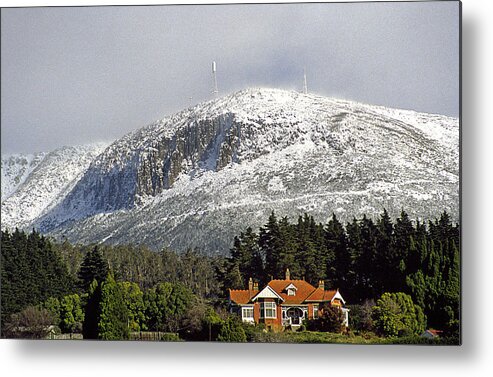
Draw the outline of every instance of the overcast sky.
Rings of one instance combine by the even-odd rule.
[[[188,106],[190,102],[197,103],[211,98],[211,61],[217,61],[219,94],[226,94],[242,88],[262,86],[301,90],[304,65],[306,66],[309,92],[375,104],[455,116],[459,115],[459,2],[423,2],[419,3],[377,3],[180,6],[1,9],[1,153],[28,153],[51,150],[60,146],[112,140]]]

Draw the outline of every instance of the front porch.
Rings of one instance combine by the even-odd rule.
[[[290,326],[295,329],[301,326],[304,320],[308,318],[308,307],[300,306],[282,306],[282,324],[284,328]]]

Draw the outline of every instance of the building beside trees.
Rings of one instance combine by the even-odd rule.
[[[285,274],[285,279],[273,279],[260,289],[257,283],[250,278],[247,289],[241,290],[229,289],[229,297],[230,311],[239,315],[243,322],[259,324],[263,324],[268,328],[278,330],[288,327],[295,329],[299,328],[305,320],[317,319],[321,314],[324,306],[336,307],[343,313],[343,324],[348,327],[349,321],[349,310],[344,307],[345,301],[338,289],[326,291],[324,281],[320,280],[318,286],[315,287],[303,279],[291,279],[289,268]]]

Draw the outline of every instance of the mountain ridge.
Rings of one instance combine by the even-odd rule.
[[[45,232],[82,242],[102,241],[115,243],[139,240],[156,248],[168,246],[181,250],[191,247],[203,247],[208,252],[227,252],[233,236],[247,225],[256,228],[262,224],[270,210],[292,217],[304,212],[315,213],[317,220],[324,221],[334,212],[343,219],[365,213],[375,216],[384,206],[391,213],[405,209],[413,217],[424,219],[433,217],[433,211],[448,209],[454,219],[458,219],[458,142],[459,126],[456,118],[362,104],[354,102],[274,89],[247,89],[230,95],[194,106],[130,133],[110,145],[93,159],[71,191],[48,211],[30,223]],[[218,235],[219,241],[210,240],[210,234]]]
[[[94,143],[94,144],[70,147],[65,146],[48,153],[39,153],[42,157],[25,178],[9,196],[2,200],[2,229],[7,224],[12,224],[11,227],[27,228],[31,227],[33,221],[58,203],[76,183],[90,163],[105,147],[105,143]],[[4,161],[2,157],[2,167]]]

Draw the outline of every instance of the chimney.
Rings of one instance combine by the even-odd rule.
[[[258,282],[254,282],[253,285],[253,289],[254,291],[258,291]]]
[[[290,273],[289,268],[287,268],[285,274],[285,280],[291,280],[290,277]]]
[[[318,288],[319,288],[323,290],[324,290],[324,280],[319,280],[318,284]]]
[[[250,277],[248,283],[248,290],[251,291],[253,290],[253,281],[252,277]]]

